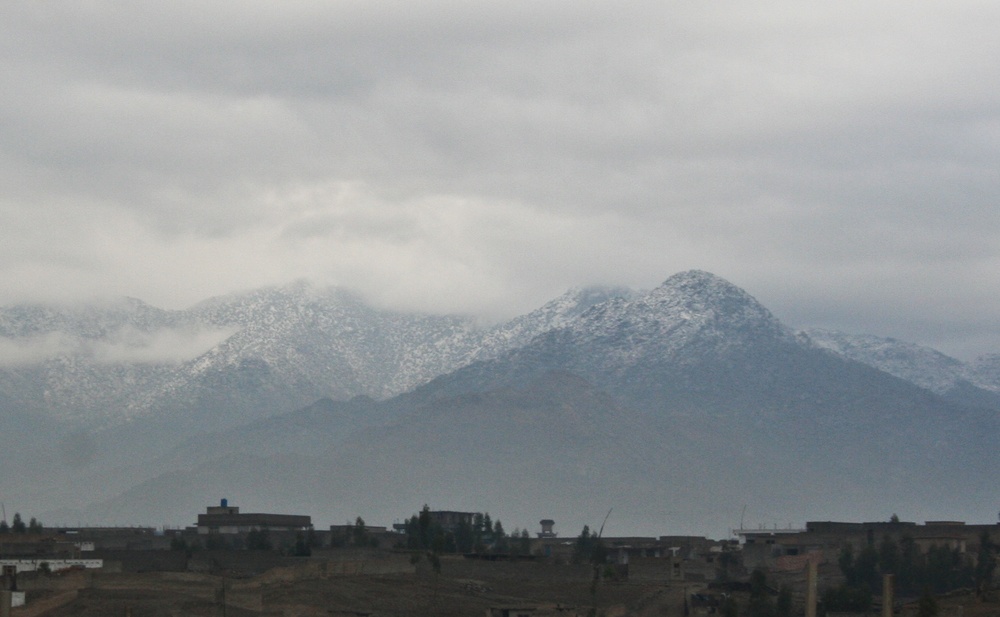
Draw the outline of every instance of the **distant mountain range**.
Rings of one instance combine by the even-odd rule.
[[[564,521],[572,535],[614,507],[613,521],[628,532],[722,534],[747,511],[771,523],[809,518],[886,518],[894,512],[913,518],[992,518],[997,495],[992,485],[1000,466],[993,453],[1000,420],[1000,359],[989,356],[969,365],[926,348],[889,339],[816,330],[794,332],[744,291],[712,274],[696,271],[677,274],[652,291],[603,288],[573,290],[525,316],[488,329],[467,318],[377,311],[346,291],[297,285],[214,299],[184,311],[161,311],[135,300],[86,308],[14,307],[0,310],[0,391],[9,474],[0,484],[0,492],[63,522],[189,523],[200,508],[224,496],[253,510],[301,511],[328,525],[361,516],[386,524],[423,506],[491,511],[509,527],[533,525],[541,517]]]
[[[197,413],[200,421],[228,423],[290,411],[326,397],[340,400],[363,395],[383,400],[466,364],[523,345],[539,333],[560,326],[590,306],[616,296],[632,293],[626,289],[594,288],[573,290],[535,311],[497,327],[480,329],[472,318],[391,312],[373,308],[345,290],[297,284],[212,299],[183,311],[163,311],[133,299],[101,305],[60,307],[36,306],[0,307],[0,395],[8,407],[90,427],[113,425],[148,416]]]

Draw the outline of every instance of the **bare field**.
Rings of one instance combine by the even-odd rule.
[[[322,560],[304,559],[301,565],[279,568],[256,576],[235,578],[219,574],[168,573],[98,574],[59,580],[58,589],[45,589],[43,578],[33,582],[26,607],[14,610],[15,617],[83,617],[117,615],[165,617],[184,616],[270,617],[359,616],[385,617],[446,616],[483,616],[491,608],[530,608],[532,616],[559,615],[566,617],[593,614],[614,617],[629,616],[682,615],[685,587],[655,582],[600,581],[593,587],[593,570],[588,566],[534,562],[486,562],[446,556],[437,574],[425,561],[409,568],[409,573],[343,574],[342,564],[326,564]]]

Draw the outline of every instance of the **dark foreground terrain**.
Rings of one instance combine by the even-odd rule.
[[[535,562],[491,562],[444,556],[439,574],[425,561],[412,566],[407,555],[397,555],[398,559],[376,564],[344,564],[312,559],[295,566],[277,568],[252,576],[229,573],[152,572],[138,573],[82,572],[24,578],[22,587],[28,591],[28,606],[13,610],[19,616],[76,617],[119,615],[148,616],[275,616],[304,617],[337,615],[406,616],[431,615],[452,616],[487,615],[492,608],[497,615],[572,616],[593,614],[610,616],[683,615],[685,585],[680,583],[601,580],[594,589],[591,566]]]
[[[704,581],[674,580],[657,576],[602,578],[594,586],[592,566],[546,561],[485,561],[444,555],[438,572],[425,560],[413,565],[408,554],[398,553],[351,560],[318,558],[300,559],[262,572],[239,568],[238,555],[232,553],[218,563],[224,567],[204,572],[142,572],[76,571],[44,575],[31,573],[19,576],[19,587],[27,593],[27,606],[13,609],[13,617],[181,616],[272,617],[362,616],[381,617],[440,616],[531,617],[623,617],[686,616],[705,617],[724,613],[718,601],[731,593],[741,615],[751,615],[745,580],[710,586]],[[935,598],[938,617],[995,617],[1000,615],[1000,600],[994,591],[978,597],[971,589],[961,589]],[[804,615],[805,574],[798,572],[779,575],[774,585],[789,585],[794,591],[793,615]],[[895,613],[900,617],[918,617],[920,610],[917,598],[898,598]],[[820,589],[842,580],[833,564],[820,568]],[[715,604],[700,603],[696,599],[715,598]],[[879,614],[876,605],[868,614]]]

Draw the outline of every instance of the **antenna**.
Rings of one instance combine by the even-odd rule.
[[[2,519],[5,523],[6,521],[6,514],[4,505],[1,501],[0,504],[0,510],[2,510]]]
[[[602,537],[604,527],[613,509],[612,507],[608,512],[603,521],[599,531],[598,534],[598,538]]]

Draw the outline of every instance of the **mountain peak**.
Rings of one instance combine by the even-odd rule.
[[[680,293],[687,296],[708,296],[737,298],[745,302],[758,303],[755,299],[742,289],[722,277],[709,272],[698,270],[690,270],[675,274],[664,281],[657,289],[662,290],[669,290],[674,293]]]
[[[664,281],[663,285],[676,284],[683,282],[698,284],[719,284],[732,286],[732,283],[713,273],[698,269],[692,269],[673,274]]]
[[[644,300],[646,305],[662,314],[668,314],[685,321],[692,320],[704,323],[727,324],[729,328],[763,328],[784,338],[792,336],[790,330],[778,321],[769,310],[743,289],[714,274],[698,270],[691,270],[673,275],[648,294]]]

